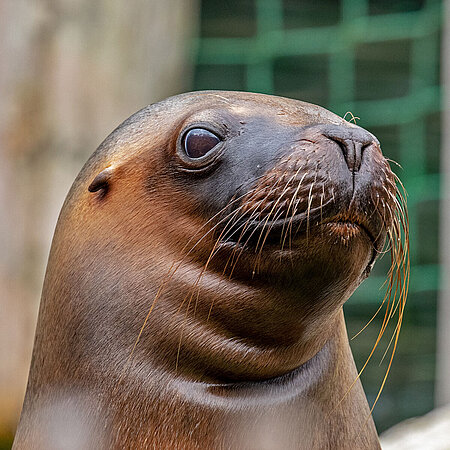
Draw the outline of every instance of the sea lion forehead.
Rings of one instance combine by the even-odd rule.
[[[114,131],[111,136],[119,134],[122,141],[135,141],[142,134],[148,136],[150,131],[161,133],[162,129],[170,129],[174,132],[180,123],[199,117],[204,119],[218,120],[225,111],[239,121],[258,120],[258,118],[266,118],[273,122],[277,122],[289,126],[298,127],[326,123],[356,127],[337,115],[317,105],[293,99],[264,94],[235,91],[195,91],[176,95],[146,107],[136,113],[129,118]]]
[[[200,112],[204,109],[218,108],[222,107],[227,110],[241,120],[255,119],[257,117],[266,117],[273,121],[290,126],[306,126],[321,123],[328,123],[352,127],[356,127],[337,115],[317,105],[298,100],[264,94],[235,91],[198,91],[173,97],[168,100],[176,107],[178,102],[185,103],[185,106],[194,113]]]

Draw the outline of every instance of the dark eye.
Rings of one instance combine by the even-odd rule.
[[[184,148],[187,155],[191,158],[200,158],[204,156],[218,144],[221,140],[216,135],[209,131],[205,129],[199,128],[192,129],[185,135],[184,142]]]

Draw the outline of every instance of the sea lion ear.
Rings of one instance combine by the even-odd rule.
[[[104,190],[105,192],[108,190],[110,181],[111,181],[115,168],[111,166],[105,169],[96,175],[96,176],[91,183],[88,188],[89,192],[96,192],[100,190]]]

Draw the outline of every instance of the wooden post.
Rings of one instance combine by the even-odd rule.
[[[74,178],[84,162],[104,137],[129,115],[147,104],[188,89],[191,84],[191,63],[189,43],[196,28],[197,0],[105,0],[53,1],[5,0],[0,3],[0,283],[0,438],[13,432],[20,410],[27,377],[41,286],[52,234],[62,202]]]
[[[435,396],[435,402],[438,407],[450,403],[450,1],[446,0],[444,4],[444,9],[442,47],[442,77],[444,89],[442,124],[441,170],[442,176],[441,188],[442,196],[440,215],[440,242],[442,270],[441,275],[441,286],[439,298],[437,320],[438,325],[437,342],[437,368]]]

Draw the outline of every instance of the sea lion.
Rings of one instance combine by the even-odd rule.
[[[379,448],[377,433],[357,374],[346,334],[342,305],[369,273],[388,236],[393,243],[397,262],[403,253],[395,247],[402,218],[395,179],[374,135],[318,106],[291,99],[243,92],[206,91],[183,94],[150,106],[134,114],[109,135],[84,166],[68,194],[56,228],[45,279],[28,386],[14,448],[60,448],[62,440],[75,448],[260,449]]]

